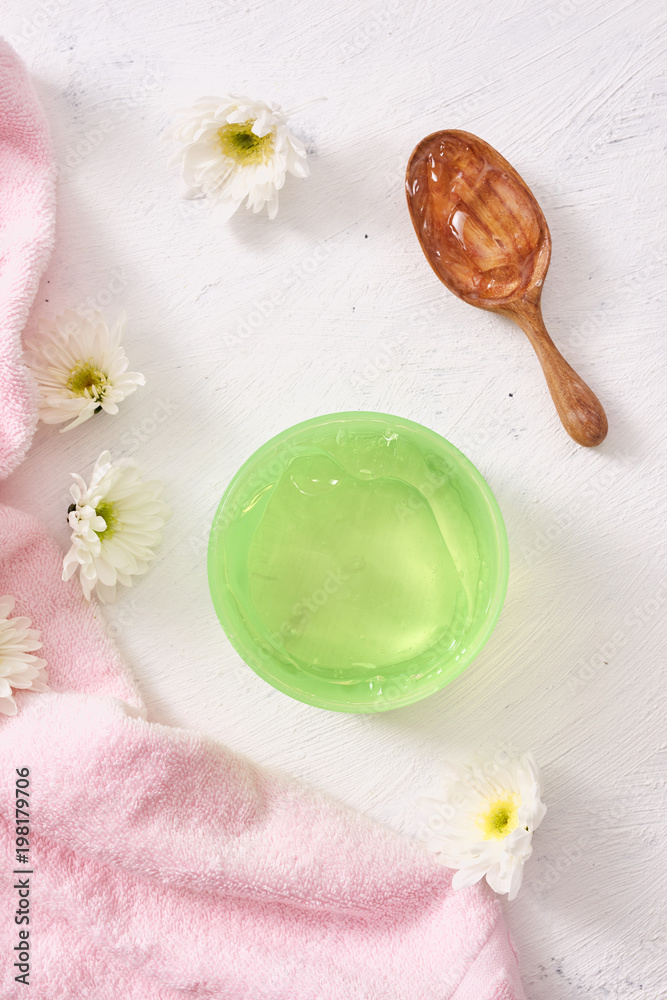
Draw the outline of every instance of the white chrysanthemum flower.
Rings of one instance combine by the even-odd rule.
[[[88,419],[101,409],[110,414],[117,414],[119,402],[145,383],[143,374],[127,371],[128,360],[121,344],[126,318],[123,312],[110,330],[101,312],[94,312],[90,320],[70,310],[50,322],[40,321],[36,331],[27,340],[27,362],[37,381],[40,394],[39,418],[46,423],[55,424],[74,418],[63,430],[68,430]]]
[[[546,814],[546,807],[541,800],[542,789],[539,770],[531,754],[525,754],[502,765],[494,761],[478,762],[472,765],[450,764],[443,778],[441,794],[420,800],[419,805],[431,813],[423,835],[425,846],[436,855],[436,860],[447,867],[457,869],[452,884],[455,889],[473,885],[485,876],[488,883],[497,893],[507,893],[510,900],[515,897],[522,883],[524,862],[532,855],[532,836]]]
[[[10,596],[1,596],[0,601],[0,713],[7,715],[17,715],[17,706],[13,696],[13,689],[28,689],[41,692],[49,690],[46,672],[46,661],[32,654],[42,647],[38,630],[31,628],[31,620],[26,617],[9,617],[15,606],[15,599]]]
[[[78,571],[84,595],[89,601],[94,590],[102,603],[111,603],[116,599],[116,585],[133,586],[133,577],[145,574],[155,556],[154,550],[161,541],[163,527],[171,512],[159,498],[163,488],[162,482],[142,480],[140,470],[133,460],[126,458],[112,465],[109,451],[104,451],[97,460],[89,488],[80,476],[73,474],[76,483],[70,489],[74,502],[68,510],[68,520],[72,530],[72,545],[64,559],[63,579],[67,580]]]
[[[183,197],[208,197],[215,206],[216,214],[223,220],[230,218],[245,199],[247,207],[257,213],[266,206],[271,220],[277,214],[279,193],[288,172],[298,177],[305,177],[309,174],[305,146],[288,131],[286,124],[291,112],[283,112],[278,105],[252,101],[245,97],[226,95],[222,97],[202,97],[193,107],[176,112],[180,118],[165,132],[164,137],[181,142],[182,146],[169,163],[181,165],[184,185]]]

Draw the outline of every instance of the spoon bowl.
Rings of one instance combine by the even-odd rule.
[[[472,134],[460,130],[439,131],[421,140],[411,155],[406,176],[408,205],[414,228],[428,262],[446,287],[472,306],[510,316],[526,334],[536,352],[561,421],[572,438],[583,446],[595,446],[603,441],[607,432],[607,418],[597,397],[558,352],[543,323],[540,301],[551,253],[551,239],[547,222],[532,192],[512,166],[492,146]]]

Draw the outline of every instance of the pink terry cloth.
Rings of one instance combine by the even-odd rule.
[[[29,446],[37,421],[37,398],[35,385],[21,359],[21,336],[42,275],[53,248],[55,211],[55,167],[46,120],[25,67],[7,43],[0,37],[0,480],[19,464]]]
[[[51,692],[15,691],[18,715],[0,717],[0,992],[3,1000],[29,996],[35,1000],[175,1000],[194,997],[221,1000],[521,1000],[524,996],[499,901],[484,884],[453,892],[450,873],[416,843],[287,778],[255,766],[206,736],[150,722],[138,690],[104,629],[96,605],[85,602],[75,581],[61,582],[61,550],[31,516],[0,505],[0,593],[16,597],[15,615],[28,615],[41,633]],[[30,865],[15,864],[15,769],[30,768]],[[14,923],[22,878],[29,878],[29,989],[15,979],[20,927]],[[27,866],[29,876],[11,873]]]
[[[27,615],[41,634],[51,691],[16,691],[17,716],[0,716],[0,997],[4,1000],[185,1000],[523,1000],[517,964],[497,898],[482,884],[453,893],[450,873],[415,843],[285,777],[257,767],[203,735],[150,722],[138,689],[110,640],[95,604],[86,603],[76,581],[62,582],[62,552],[33,517],[0,504],[0,593],[16,598],[15,615]],[[10,49],[0,46],[0,210],[4,227],[0,287],[0,477],[16,466],[30,440],[35,418],[34,400],[20,359],[19,336],[50,248],[53,214],[52,174],[46,129],[25,71]],[[17,771],[29,770],[29,789],[18,790],[29,803],[28,862],[18,859],[16,796]]]

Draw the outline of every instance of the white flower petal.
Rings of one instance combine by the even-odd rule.
[[[523,877],[523,866],[532,854],[532,835],[547,811],[541,799],[542,790],[539,768],[530,754],[500,764],[496,761],[477,761],[468,765],[452,762],[446,767],[440,791],[418,801],[419,807],[430,816],[422,835],[425,846],[435,854],[438,862],[456,870],[452,883],[454,889],[472,885],[485,876],[492,889],[513,899],[519,891]]]
[[[155,549],[161,540],[163,527],[171,513],[166,504],[155,498],[161,494],[163,487],[159,481],[141,479],[141,473],[134,460],[124,459],[113,465],[110,454],[107,450],[100,455],[93,470],[90,488],[79,476],[75,476],[78,485],[71,490],[77,505],[68,518],[72,531],[71,546],[63,561],[63,579],[68,579],[77,572],[84,595],[89,601],[94,591],[103,603],[115,601],[117,585],[131,586],[135,577],[145,574],[155,557]]]
[[[471,867],[457,870],[452,879],[452,888],[456,890],[463,888],[469,887],[479,882],[486,874],[484,867],[471,866]]]
[[[32,628],[31,620],[25,616],[9,617],[16,606],[12,596],[1,596],[0,601],[0,714],[15,715],[18,710],[11,691],[19,689],[38,691],[48,690],[47,677],[45,669],[46,661],[33,655],[34,651],[41,648],[38,630]]]
[[[41,320],[36,330],[26,336],[26,361],[36,379],[40,394],[39,417],[46,424],[56,424],[71,421],[61,431],[68,431],[89,419],[101,408],[112,414],[117,413],[117,404],[138,387],[146,383],[142,374],[127,371],[129,363],[121,344],[126,318],[122,312],[111,331],[101,313],[95,312],[87,319],[69,310],[48,324]]]
[[[185,188],[184,197],[206,197],[213,205],[215,218],[220,221],[229,219],[244,202],[249,209],[259,213],[266,206],[269,218],[274,218],[278,209],[277,193],[283,186],[287,172],[302,178],[309,175],[305,148],[299,140],[290,134],[286,126],[288,115],[277,106],[227,94],[220,98],[202,98],[194,105],[177,113],[179,117],[163,135],[182,144],[170,161],[170,165],[180,165]],[[252,149],[229,146],[229,126],[251,122],[251,134],[268,141],[260,147],[255,142]]]

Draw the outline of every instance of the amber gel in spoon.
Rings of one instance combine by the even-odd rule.
[[[436,132],[422,140],[413,151],[407,168],[406,187],[408,205],[415,231],[427,260],[441,281],[456,295],[475,307],[500,313],[513,319],[528,337],[538,357],[561,422],[572,438],[584,447],[602,443],[607,433],[607,417],[597,397],[557,350],[543,323],[540,301],[551,253],[551,239],[546,220],[533,194],[514,168],[489,144],[467,132],[452,130]]]

